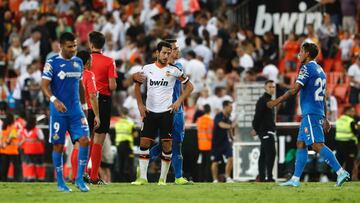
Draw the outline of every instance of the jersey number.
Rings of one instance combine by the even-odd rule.
[[[60,129],[60,125],[59,122],[55,122],[53,125],[54,129],[55,129],[55,133],[58,133]]]
[[[316,91],[315,92],[315,101],[323,101],[324,99],[325,91],[326,79],[317,78],[315,82],[315,87],[318,87]]]

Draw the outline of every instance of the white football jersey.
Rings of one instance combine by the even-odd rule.
[[[147,83],[147,93],[146,106],[149,111],[157,113],[161,113],[170,110],[168,107],[172,104],[173,96],[173,91],[176,80],[179,79],[184,83],[188,82],[188,77],[185,76],[184,72],[175,66],[171,65],[168,65],[162,68],[161,68],[154,63],[146,65],[141,69],[146,77]]]

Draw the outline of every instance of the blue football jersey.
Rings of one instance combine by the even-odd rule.
[[[81,59],[74,56],[70,60],[64,59],[61,55],[57,55],[47,60],[43,71],[42,78],[51,81],[50,88],[54,96],[64,104],[67,109],[67,112],[63,113],[58,112],[54,106],[52,102],[50,102],[50,112],[52,116],[65,116],[82,114],[83,113],[81,108],[79,90],[79,82],[82,78],[83,65]]]
[[[300,84],[302,87],[300,91],[300,105],[302,113],[302,116],[312,114],[316,115],[325,116],[324,111],[324,100],[326,85],[326,76],[323,70],[320,65],[318,65],[315,61],[311,61],[301,67],[298,77],[296,82]]]
[[[181,93],[181,82],[178,80],[177,79],[174,86],[173,95],[173,103],[180,97]],[[183,71],[183,68],[181,64],[177,62],[173,65],[175,66],[182,71]],[[176,113],[183,113],[183,105],[181,105]]]

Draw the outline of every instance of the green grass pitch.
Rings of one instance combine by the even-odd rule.
[[[11,202],[37,203],[50,202],[54,202],[69,203],[74,202],[83,203],[98,202],[103,203],[114,202],[118,203],[122,202],[126,203],[135,202],[164,202],[168,203],[183,202],[187,203],[198,202],[203,202],[207,203],[212,202],[222,203],[227,202],[249,202],[253,203],[260,202],[293,203],[297,202],[308,203],[314,202],[318,203],[327,202],[331,202],[360,203],[360,182],[355,182],[347,183],[341,188],[334,187],[334,182],[328,183],[304,183],[298,188],[286,188],[278,186],[276,183],[236,183],[230,184],[220,183],[216,184],[208,183],[196,183],[193,185],[187,185],[181,186],[170,184],[166,186],[159,186],[155,184],[151,184],[143,186],[136,186],[128,184],[123,184],[115,183],[104,186],[91,186],[91,191],[88,193],[81,193],[73,185],[69,184],[74,191],[70,193],[63,193],[57,192],[55,183],[0,183],[0,203]]]

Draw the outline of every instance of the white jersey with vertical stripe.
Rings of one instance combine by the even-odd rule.
[[[142,71],[146,77],[147,87],[146,85],[147,90],[147,94],[146,105],[147,109],[152,112],[159,113],[165,112],[170,110],[169,106],[172,104],[174,87],[175,83],[178,78],[182,78],[183,83],[187,82],[188,78],[185,76],[184,72],[175,66],[168,65],[162,68],[158,66],[154,63],[146,65],[142,68]]]

